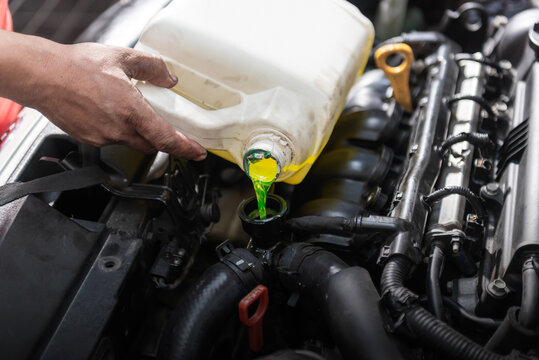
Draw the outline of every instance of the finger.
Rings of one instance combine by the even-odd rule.
[[[156,113],[140,94],[138,98],[139,105],[136,111],[133,112],[129,119],[137,132],[159,151],[166,152],[174,156],[185,159],[203,160],[206,156],[206,150],[196,142],[188,138],[184,135],[174,130],[171,125],[166,122],[163,118]]]
[[[159,56],[131,49],[126,49],[122,56],[121,62],[122,68],[129,77],[139,80],[148,81],[155,85],[169,88],[174,86],[178,80],[176,76],[169,72],[163,60]]]

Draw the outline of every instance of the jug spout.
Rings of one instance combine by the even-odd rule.
[[[263,158],[269,159],[270,158],[274,160],[275,164],[275,178],[271,179],[267,179],[273,181],[279,178],[282,169],[287,167],[291,162],[293,153],[289,142],[282,137],[272,134],[262,134],[252,138],[245,146],[243,163],[244,171],[249,175],[249,170],[248,165],[250,160],[260,160]]]

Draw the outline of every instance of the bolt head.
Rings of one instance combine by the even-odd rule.
[[[495,103],[495,108],[498,113],[501,114],[505,113],[507,111],[508,107],[506,103],[501,101],[499,101]]]
[[[501,60],[498,64],[502,69],[506,70],[510,70],[512,67],[512,65],[510,61],[506,60]]]
[[[492,183],[488,183],[485,187],[486,192],[491,195],[495,195],[499,192],[500,188],[498,183],[494,182],[490,182]]]
[[[507,295],[507,288],[506,284],[502,279],[498,278],[489,283],[487,287],[487,290],[488,288],[490,294],[496,297],[503,297]]]

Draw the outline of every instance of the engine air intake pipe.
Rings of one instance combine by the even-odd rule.
[[[233,249],[229,254],[223,257],[220,262],[215,264],[206,270],[196,283],[184,294],[170,320],[159,350],[158,358],[169,360],[199,360],[208,358],[213,343],[223,325],[237,315],[238,302],[258,284],[263,281],[263,270],[262,265],[257,258],[245,249]],[[252,265],[245,268],[233,265],[237,263]]]
[[[297,291],[302,295],[314,299],[323,311],[325,318],[334,340],[346,360],[357,359],[393,359],[398,360],[402,358],[394,340],[384,329],[384,323],[379,305],[379,296],[367,271],[359,267],[350,267],[334,254],[317,247],[303,243],[297,243],[289,246],[276,255],[274,266],[282,283],[287,287]]]

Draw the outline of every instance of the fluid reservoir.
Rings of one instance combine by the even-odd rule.
[[[349,90],[365,66],[374,36],[373,25],[354,6],[343,0],[174,0],[148,23],[135,48],[160,55],[165,61],[170,71],[179,76],[178,84],[170,90],[139,81],[137,86],[156,111],[180,131],[214,153],[237,164],[244,170],[246,154],[263,153],[277,162],[277,180],[295,184],[301,182],[326,143],[345,102]]]

